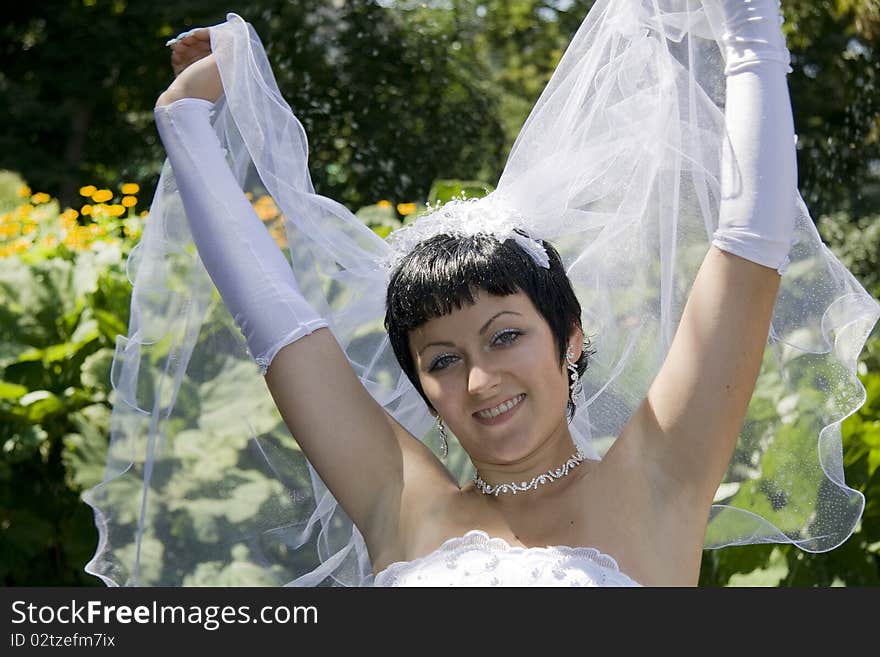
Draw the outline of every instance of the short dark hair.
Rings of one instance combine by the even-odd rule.
[[[387,291],[385,326],[398,362],[427,404],[432,407],[421,386],[409,345],[409,333],[433,318],[445,315],[466,304],[473,304],[479,289],[500,297],[523,291],[550,326],[559,354],[560,366],[564,362],[570,331],[576,326],[581,327],[581,307],[555,248],[547,241],[540,241],[549,256],[549,268],[542,267],[511,238],[502,242],[492,235],[478,233],[474,235],[437,235],[420,242],[400,263],[392,273]],[[585,339],[583,352],[576,364],[580,377],[586,372],[589,356],[593,355],[589,340]],[[575,405],[569,394],[568,410],[569,420],[574,415]]]

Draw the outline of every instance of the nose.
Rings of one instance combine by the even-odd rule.
[[[500,376],[491,368],[484,363],[475,363],[470,367],[468,379],[468,390],[470,394],[477,396],[485,396],[500,384]]]

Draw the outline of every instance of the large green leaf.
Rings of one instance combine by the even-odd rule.
[[[19,416],[15,422],[5,422],[0,425],[5,438],[0,455],[3,461],[11,465],[22,462],[37,459],[42,463],[44,459],[42,455],[50,434],[41,425],[27,423],[26,419]]]
[[[13,400],[17,400],[27,393],[28,389],[24,386],[3,381],[0,381],[0,399]]]
[[[438,180],[433,183],[430,191],[428,199],[431,204],[442,203],[463,195],[467,198],[481,198],[493,191],[493,186],[486,182],[474,180]]]
[[[44,422],[50,416],[63,412],[65,409],[65,404],[61,399],[51,392],[47,390],[38,390],[27,393],[18,400],[20,406],[24,411],[25,416],[28,421],[35,424]]]
[[[97,485],[102,479],[107,456],[108,437],[111,413],[109,408],[102,404],[93,404],[70,414],[69,418],[78,432],[65,435],[63,441],[64,450],[62,455],[68,486],[76,490],[84,490]]]
[[[202,413],[199,419],[199,428],[218,438],[248,435],[259,435],[270,431],[280,422],[280,415],[261,377],[255,376],[256,366],[252,361],[229,359],[227,366],[223,368],[222,373],[213,380],[200,384],[200,396],[203,400]],[[243,424],[246,417],[248,424]]]
[[[108,392],[111,387],[110,378],[110,372],[114,355],[114,350],[109,348],[102,348],[86,357],[81,367],[81,382],[84,387]]]
[[[183,581],[183,586],[276,586],[283,581],[283,571],[276,566],[269,570],[262,566],[256,564],[247,547],[243,545],[234,545],[231,550],[232,562],[225,565],[221,562],[204,562],[199,564],[192,574],[186,576]]]

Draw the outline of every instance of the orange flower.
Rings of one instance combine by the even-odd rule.
[[[88,216],[92,214],[92,206],[87,204],[81,207],[80,212],[83,216]]]
[[[92,200],[97,203],[102,203],[110,200],[113,198],[113,194],[110,190],[106,189],[99,189],[91,195]]]
[[[80,195],[86,197],[91,197],[97,190],[96,186],[90,185],[80,187],[79,192]]]
[[[127,208],[135,206],[137,203],[137,198],[134,196],[124,196],[121,202],[123,206]]]
[[[127,183],[122,185],[121,192],[125,195],[133,195],[138,193],[140,189],[138,184],[134,183]]]
[[[43,192],[39,192],[32,195],[31,198],[31,202],[34,204],[40,204],[47,203],[52,199],[49,195]]]
[[[378,201],[377,206],[383,208],[388,208],[392,207],[392,203],[390,201],[386,200],[382,200]]]
[[[398,213],[404,216],[407,216],[416,212],[417,207],[415,203],[401,203],[397,205],[397,209]]]
[[[30,196],[32,193],[30,186],[24,185],[19,188],[18,193],[19,197],[26,197]]]

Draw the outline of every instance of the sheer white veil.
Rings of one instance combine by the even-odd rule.
[[[600,459],[644,397],[667,352],[691,286],[718,221],[720,156],[725,143],[723,58],[698,2],[683,0],[598,0],[578,31],[518,137],[494,193],[473,206],[511,208],[528,234],[550,241],[558,249],[583,307],[583,325],[597,352],[583,381],[586,395],[571,425],[580,448]],[[118,336],[112,371],[113,405],[111,441],[104,481],[83,496],[94,510],[100,541],[87,570],[109,585],[367,585],[373,580],[364,540],[299,449],[276,410],[260,373],[195,252],[172,172],[165,164],[142,239],[127,261],[133,288],[128,336]],[[782,282],[758,384],[732,460],[712,508],[705,548],[769,542],[793,543],[805,551],[829,551],[847,539],[861,517],[865,498],[844,482],[840,423],[866,400],[856,373],[858,356],[880,313],[880,307],[823,244],[799,195],[796,238]],[[292,266],[308,301],[325,317],[368,392],[417,438],[436,446],[431,415],[395,360],[382,322],[391,248],[404,234],[383,241],[340,203],[315,193],[308,173],[305,131],[280,93],[259,37],[241,17],[230,13],[226,22],[211,28],[211,41],[226,91],[214,109],[213,123],[243,189],[270,194],[283,213]],[[453,440],[448,466],[462,482],[472,467]],[[417,221],[426,232],[432,216]]]

